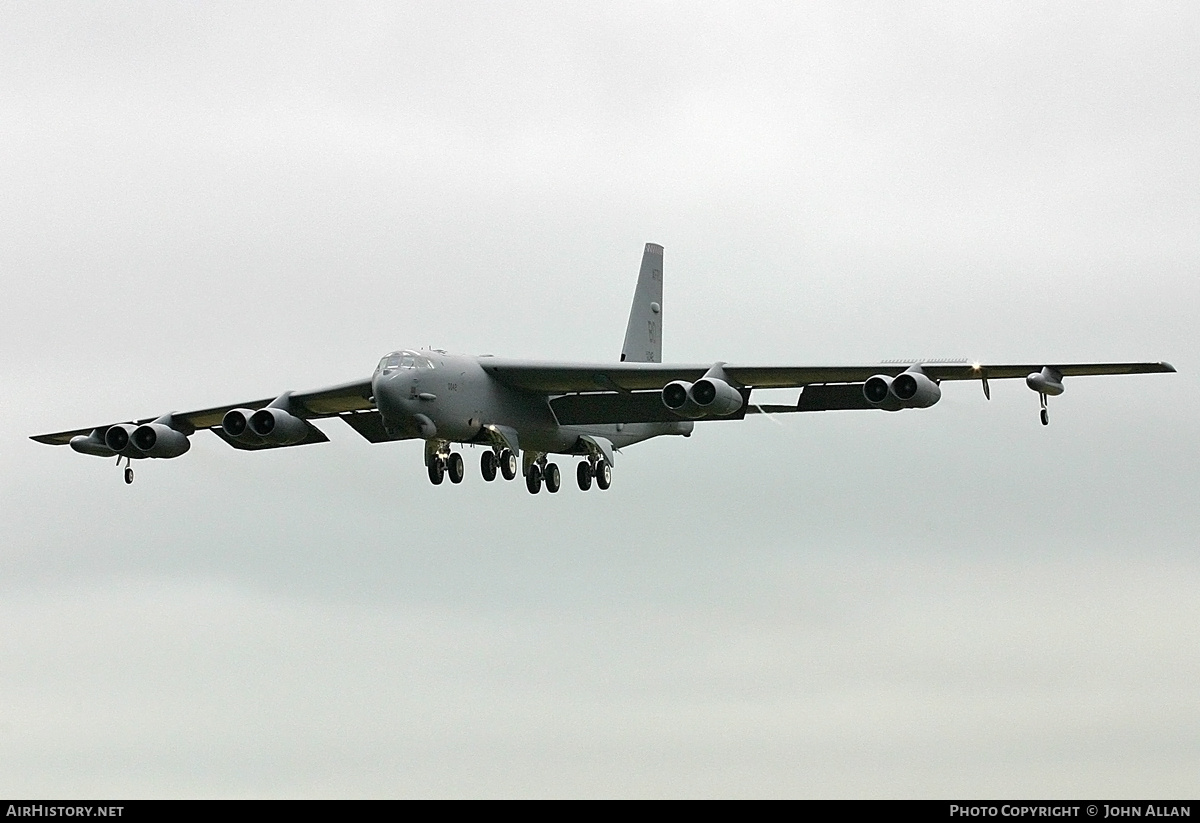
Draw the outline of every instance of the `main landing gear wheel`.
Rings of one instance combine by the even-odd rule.
[[[499,463],[496,453],[490,449],[483,452],[481,459],[481,473],[484,479],[489,482],[494,481],[497,475]]]
[[[447,471],[449,478],[453,484],[459,484],[463,481],[465,474],[465,468],[463,459],[460,453],[454,452],[449,455],[447,463]]]
[[[547,491],[550,493],[557,493],[561,486],[561,474],[557,465],[551,462],[546,464],[544,471],[544,477]]]
[[[445,463],[441,457],[434,457],[430,459],[428,466],[428,473],[430,482],[435,485],[440,485],[443,480],[445,472]]]
[[[1044,426],[1048,425],[1048,410],[1044,407],[1040,412],[1040,417],[1042,425]]]
[[[595,476],[597,487],[601,490],[608,490],[611,484],[612,472],[611,466],[605,461],[601,460],[597,464],[595,468]]]
[[[540,467],[535,464],[530,466],[526,475],[526,483],[528,491],[532,494],[536,494],[540,492],[542,485],[542,473]]]
[[[124,482],[127,484],[132,484],[134,480],[134,472],[131,467],[127,467],[124,471]]]
[[[578,485],[581,491],[587,491],[591,488],[593,477],[591,465],[585,461],[581,461],[577,467],[577,479]]]
[[[499,459],[500,470],[505,480],[513,480],[517,474],[517,457],[510,449],[504,449],[501,453]]]

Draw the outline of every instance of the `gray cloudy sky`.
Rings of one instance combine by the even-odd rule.
[[[34,796],[790,795],[795,796],[1194,796],[1200,765],[1200,512],[1197,508],[1200,227],[1200,13],[1194,3],[816,3],[460,4],[32,3],[0,3],[0,525],[0,794]],[[699,425],[695,437],[646,443],[621,455],[611,492],[530,497],[520,484],[430,487],[417,444],[370,445],[335,420],[324,425],[333,443],[260,455],[235,451],[203,433],[183,460],[143,462],[129,488],[109,462],[35,444],[28,435],[360,379],[387,350],[410,345],[553,359],[615,359],[644,241],[666,246],[666,357],[690,362],[855,363],[898,357],[967,357],[993,361],[1172,360],[1179,375],[1073,380],[1041,428],[1036,397],[1021,384],[949,386],[940,405],[924,412],[807,415]]]

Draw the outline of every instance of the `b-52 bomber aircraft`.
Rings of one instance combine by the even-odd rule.
[[[976,380],[990,399],[989,380],[1022,378],[1039,397],[1041,424],[1048,424],[1047,397],[1062,394],[1064,377],[1175,372],[1168,363],[1123,363],[990,365],[961,362],[894,362],[863,366],[769,366],[728,364],[675,365],[662,363],[663,295],[663,247],[646,244],[619,363],[555,363],[450,354],[440,350],[399,350],[383,356],[371,377],[331,387],[124,422],[35,436],[35,442],[69,446],[77,452],[125,461],[125,483],[133,482],[132,459],[180,457],[190,449],[190,435],[207,428],[234,448],[253,451],[305,445],[329,440],[312,420],[338,417],[371,443],[411,439],[423,440],[425,464],[431,483],[462,483],[466,471],[457,443],[483,446],[479,469],[486,481],[517,477],[518,455],[528,491],[559,491],[562,475],[550,455],[578,456],[577,481],[581,490],[610,488],[615,450],[661,435],[690,435],[697,420],[741,420],[746,414],[878,409],[888,411],[927,408],[939,402],[944,381]],[[756,389],[801,388],[796,405],[758,405],[751,396]]]

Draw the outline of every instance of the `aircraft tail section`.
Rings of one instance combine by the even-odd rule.
[[[662,335],[663,287],[662,281],[663,247],[652,243],[646,243],[638,280],[630,313],[620,361],[662,363]]]

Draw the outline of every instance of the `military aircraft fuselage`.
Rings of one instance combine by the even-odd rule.
[[[495,380],[483,367],[488,357],[451,354],[435,350],[401,350],[383,357],[371,380],[375,404],[390,435],[397,439],[416,438],[454,442],[478,441],[486,438],[485,427],[505,427],[518,433],[521,448],[550,453],[587,453],[579,442],[581,436],[603,437],[619,448],[656,436],[672,434],[689,435],[693,429],[693,421],[576,426],[560,426],[544,393],[520,391]]]
[[[552,454],[579,456],[574,472],[580,490],[610,488],[615,450],[658,436],[691,434],[696,420],[742,420],[748,414],[877,409],[891,412],[932,407],[941,398],[943,381],[979,381],[990,400],[989,381],[1023,378],[1039,398],[1041,424],[1048,424],[1047,397],[1062,395],[1064,377],[1174,372],[1165,362],[984,364],[961,361],[901,361],[845,366],[768,365],[717,363],[668,364],[663,362],[663,247],[649,242],[645,247],[619,360],[596,362],[535,361],[452,354],[436,349],[400,350],[384,355],[371,377],[317,389],[144,418],[34,436],[35,442],[70,446],[75,452],[125,461],[125,483],[133,482],[132,459],[179,457],[189,451],[191,435],[208,429],[233,448],[254,452],[325,442],[329,439],[313,420],[338,417],[371,443],[412,439],[424,440],[424,463],[432,484],[463,482],[465,458],[455,444],[479,445],[479,471],[486,481],[524,476],[529,492],[559,491],[563,475]],[[754,390],[800,388],[796,403],[762,405],[750,399]]]

